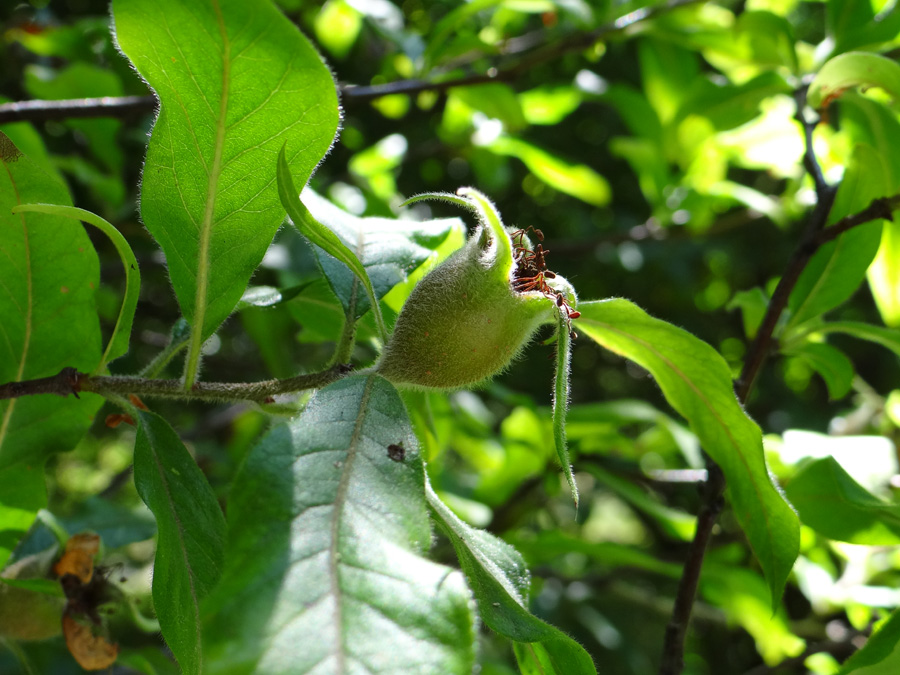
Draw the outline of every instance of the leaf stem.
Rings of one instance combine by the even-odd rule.
[[[132,394],[142,397],[157,397],[207,401],[234,401],[245,400],[261,402],[268,402],[276,395],[291,393],[324,386],[338,379],[348,372],[347,366],[338,364],[323,371],[301,375],[285,379],[246,383],[196,382],[190,390],[185,390],[182,381],[177,379],[162,380],[123,376],[97,376],[79,372],[73,368],[65,368],[56,375],[44,378],[0,384],[0,400],[40,394],[73,395],[77,397],[79,392],[90,392],[113,399]]]

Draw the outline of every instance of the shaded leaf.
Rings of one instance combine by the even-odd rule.
[[[229,497],[227,567],[221,583],[204,608],[209,619],[205,635],[210,649],[209,671],[234,673],[411,672],[469,675],[474,665],[474,619],[469,593],[460,574],[422,558],[432,537],[424,496],[424,473],[417,443],[397,391],[379,376],[348,377],[319,391],[301,416],[272,430],[249,455]],[[391,445],[403,448],[401,460],[389,456]]]
[[[225,520],[211,487],[175,432],[165,420],[151,412],[139,411],[138,428],[134,456],[134,479],[138,493],[157,519],[158,539],[153,578],[153,594],[154,606],[163,636],[185,673],[199,673],[203,670],[200,634],[200,602],[215,585],[221,573],[224,557]]]
[[[823,343],[805,342],[786,350],[785,354],[799,358],[806,363],[818,373],[825,382],[828,389],[830,399],[834,400],[842,398],[850,391],[855,373],[854,365],[842,351],[831,345]]]
[[[302,185],[332,144],[339,118],[337,97],[330,73],[308,41],[268,0],[250,0],[192,3],[171,0],[117,0],[112,4],[118,44],[162,101],[144,164],[141,198],[141,218],[166,253],[169,273],[183,314],[193,325],[186,370],[188,387],[195,375],[203,342],[233,310],[284,217],[275,182],[275,160],[279,148],[290,145],[286,165]]]
[[[361,218],[344,211],[309,189],[305,189],[301,196],[303,203],[315,219],[334,233],[348,249],[352,251],[365,269],[372,284],[375,296],[380,300],[398,284],[402,283],[417,269],[436,257],[435,250],[455,231],[464,231],[465,227],[459,218],[438,219],[422,222],[370,217]],[[371,307],[370,302],[360,291],[357,278],[340,262],[323,250],[316,248],[315,253],[325,275],[343,306],[344,310],[358,319]]]
[[[557,456],[566,479],[577,510],[579,499],[577,487],[575,482],[573,469],[570,462],[566,436],[566,412],[568,408],[570,389],[571,348],[572,338],[570,333],[569,320],[563,315],[567,310],[559,310],[557,326],[556,362],[552,410],[552,417],[554,441]]]
[[[687,419],[705,451],[721,466],[728,483],[728,493],[735,513],[766,576],[774,606],[781,594],[799,548],[799,526],[796,515],[771,482],[764,462],[761,430],[743,411],[734,394],[729,367],[721,356],[705,343],[683,330],[648,315],[635,305],[625,300],[579,302],[581,318],[577,320],[577,328],[606,348],[634,361],[651,372],[672,407]]]
[[[91,212],[75,207],[44,204],[27,204],[15,208],[12,212],[24,212],[43,213],[62,216],[86,222],[100,229],[112,242],[119,256],[125,271],[126,282],[124,296],[119,315],[106,349],[95,372],[101,371],[107,363],[127,353],[130,339],[134,316],[140,292],[140,274],[137,262],[133,252],[124,237],[111,223]]]
[[[315,219],[301,200],[292,179],[285,157],[285,148],[282,149],[278,159],[277,175],[279,195],[292,221],[301,233],[313,244],[319,247],[348,267],[356,279],[363,284],[363,289],[370,303],[374,308],[374,313],[381,337],[386,340],[387,334],[380,308],[376,299],[372,283],[365,268],[355,253],[346,246],[335,233]]]
[[[534,652],[544,654],[544,662],[554,669],[543,672],[565,675],[595,674],[596,670],[589,654],[570,637],[531,614],[527,608],[530,579],[524,560],[515,548],[485,531],[472,528],[461,521],[436,495],[430,485],[426,485],[427,497],[432,514],[453,545],[461,566],[478,601],[480,614],[486,625],[495,631],[519,643],[531,643],[522,647],[526,653]]]
[[[94,294],[99,282],[98,259],[89,239],[80,225],[66,218],[44,214],[12,214],[10,209],[22,203],[41,202],[70,204],[67,189],[55,179],[45,174],[13,145],[5,135],[0,135],[0,196],[0,342],[0,382],[18,381],[55,375],[65,367],[91,372],[100,360],[100,333]],[[80,398],[45,395],[0,401],[0,469],[25,459],[34,467],[40,466],[50,453],[71,450],[87,429],[102,402],[101,397],[82,393]]]
[[[891,546],[900,544],[900,505],[888,503],[874,496],[855,481],[832,456],[810,462],[787,484],[786,493],[798,512],[803,523],[831,539],[862,545],[879,546]]]

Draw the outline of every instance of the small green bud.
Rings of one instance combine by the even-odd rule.
[[[445,390],[477,385],[503,371],[518,354],[541,325],[556,322],[560,312],[570,311],[575,302],[574,291],[565,280],[548,271],[542,257],[536,261],[523,231],[517,231],[512,238],[504,227],[494,206],[484,195],[472,188],[460,188],[458,195],[428,194],[413,199],[435,198],[444,199],[471,208],[478,215],[479,225],[465,245],[420,281],[402,308],[392,336],[385,348],[376,370],[394,384],[420,388]]]

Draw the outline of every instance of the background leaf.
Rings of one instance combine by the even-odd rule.
[[[301,416],[272,430],[252,451],[234,485],[228,505],[229,533],[226,571],[219,588],[204,607],[209,620],[206,635],[212,646],[210,672],[312,673],[353,671],[470,674],[474,663],[474,621],[470,595],[460,574],[420,557],[430,546],[431,535],[424,497],[424,474],[415,438],[396,389],[377,376],[348,377],[319,391]],[[392,460],[388,446],[401,448]]]
[[[224,555],[225,519],[209,483],[175,432],[164,419],[150,412],[140,411],[133,466],[135,485],[142,499],[157,519],[158,539],[153,575],[153,600],[162,633],[183,671],[191,675],[203,672],[200,632],[200,602],[215,585],[221,573]]]
[[[855,544],[875,546],[892,546],[900,544],[900,506],[888,503],[874,496],[857,483],[832,456],[810,462],[787,484],[786,493],[798,512],[803,523],[831,539]]]
[[[681,329],[649,316],[626,299],[578,303],[582,317],[577,320],[577,328],[606,348],[638,363],[653,375],[670,404],[687,419],[705,451],[721,466],[728,483],[728,492],[737,519],[743,528],[763,569],[775,604],[780,596],[799,548],[799,528],[796,515],[775,488],[767,472],[762,450],[762,436],[759,428],[742,410],[733,392],[730,370],[720,355],[702,341]]]
[[[0,570],[2,570],[16,546],[35,521],[38,511],[47,506],[47,494],[42,462],[35,466],[20,464],[0,470],[0,537]]]
[[[839,55],[827,62],[818,72],[809,87],[808,100],[810,105],[817,108],[831,97],[840,95],[845,89],[862,86],[867,87],[881,87],[896,101],[900,100],[900,64],[893,60],[877,54],[862,52],[852,52]],[[896,30],[900,30],[899,22]]]
[[[90,373],[100,360],[100,333],[94,296],[99,280],[99,267],[96,253],[81,225],[67,218],[42,214],[12,214],[11,209],[18,204],[33,202],[71,204],[67,189],[55,179],[45,174],[13,145],[5,135],[0,136],[0,197],[0,367],[0,383],[55,375],[66,366]],[[49,453],[71,450],[89,426],[103,399],[90,394],[82,394],[80,398],[45,395],[0,401],[0,469],[25,459],[32,467],[40,466]]]
[[[160,98],[161,104],[144,165],[141,198],[141,218],[166,253],[169,273],[183,314],[193,324],[187,371],[190,385],[203,342],[233,310],[284,217],[275,183],[275,161],[279,149],[289,144],[287,162],[301,186],[332,144],[339,118],[337,99],[330,73],[309,43],[268,0],[228,0],[194,3],[171,0],[115,0],[113,10],[118,44]]]
[[[449,538],[479,604],[479,612],[486,625],[495,631],[519,643],[535,643],[522,648],[526,654],[535,649],[544,655],[544,663],[551,665],[552,669],[544,672],[570,675],[595,674],[596,670],[589,654],[574,640],[530,613],[527,608],[530,579],[524,559],[513,547],[487,532],[467,526],[446,506],[428,485],[426,489],[429,506],[440,527]]]

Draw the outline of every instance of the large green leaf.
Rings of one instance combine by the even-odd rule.
[[[366,270],[373,286],[375,297],[380,300],[396,285],[405,281],[409,274],[436,257],[435,251],[453,231],[464,231],[465,227],[459,218],[436,219],[422,222],[371,217],[361,218],[346,212],[311,190],[306,188],[301,195],[302,202],[316,220],[334,232],[344,245],[353,252]],[[316,246],[315,252],[326,277],[343,305],[344,311],[359,319],[371,306],[359,285],[359,279],[341,262]]]
[[[209,620],[205,636],[210,650],[209,672],[290,674],[370,672],[469,674],[474,666],[475,623],[470,595],[461,574],[422,558],[430,545],[431,533],[425,499],[423,466],[404,406],[396,390],[382,378],[373,375],[346,378],[318,392],[300,417],[275,428],[251,451],[229,497],[229,536],[224,579],[205,607]]]
[[[161,108],[152,133],[143,172],[141,211],[143,221],[166,253],[169,273],[183,313],[193,326],[186,369],[188,387],[194,380],[202,343],[234,309],[284,217],[275,182],[277,151],[287,143],[290,171],[302,186],[333,142],[339,119],[338,103],[332,76],[310,44],[268,0],[115,0],[113,8],[118,44],[160,98]]]
[[[794,477],[786,487],[786,493],[798,512],[803,523],[832,539],[861,545],[882,546],[900,545],[900,505],[887,503],[871,494],[851,477],[832,456],[812,462]]]
[[[729,367],[722,357],[705,343],[683,330],[650,316],[629,301],[618,299],[581,303],[578,307],[581,315],[576,328],[606,348],[638,363],[653,375],[670,404],[688,420],[706,452],[720,465],[728,481],[728,491],[737,520],[742,526],[766,576],[774,603],[779,598],[799,549],[799,526],[796,515],[772,483],[764,462],[761,430],[743,411],[734,394]]]
[[[55,179],[45,174],[13,145],[5,135],[0,136],[0,228],[0,383],[52,376],[67,366],[90,372],[100,361],[100,332],[94,297],[99,281],[98,259],[89,239],[79,224],[66,218],[44,214],[12,214],[10,209],[19,204],[31,202],[71,203],[66,188]],[[28,460],[31,466],[40,466],[48,454],[72,449],[90,424],[103,399],[90,394],[82,394],[80,399],[50,395],[30,396],[0,402],[0,469],[20,460]]]
[[[153,578],[153,602],[162,633],[184,673],[192,675],[203,671],[201,643],[200,600],[208,594],[220,577],[224,559],[225,520],[211,487],[176,433],[164,419],[152,413],[141,411],[139,416],[134,455],[134,475],[135,485],[141,497],[157,519],[158,539]]]
[[[792,313],[790,325],[795,326],[839,306],[853,294],[865,278],[866,271],[877,253],[881,236],[881,220],[850,230],[818,250],[804,269],[789,298],[789,306]],[[886,196],[885,172],[879,153],[872,146],[861,144],[856,147],[837,194],[829,218],[830,223],[864,208],[875,198]]]
[[[516,549],[487,532],[470,527],[458,518],[427,485],[428,504],[437,523],[449,538],[479,604],[479,612],[486,625],[495,631],[520,643],[536,643],[522,646],[524,653],[541,652],[553,669],[544,672],[562,675],[596,674],[596,670],[589,654],[573,639],[531,614],[527,608],[530,580],[525,561]]]

